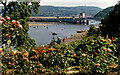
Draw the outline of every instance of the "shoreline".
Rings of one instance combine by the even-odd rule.
[[[53,25],[54,23],[58,23],[56,22],[29,22],[29,26],[42,26]]]
[[[81,33],[77,33],[70,37],[66,38],[64,42],[62,40],[61,44],[66,45],[68,43],[82,39],[83,36],[87,35],[88,31],[89,30],[86,31]]]

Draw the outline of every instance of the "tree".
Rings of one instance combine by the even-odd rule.
[[[114,10],[113,8],[113,11],[110,12],[108,16],[106,16],[102,21],[102,25],[104,26],[101,26],[102,34],[102,35],[106,36],[108,33],[109,37],[119,37],[120,35],[120,20],[119,22],[120,16],[120,0],[117,5],[116,3]]]
[[[30,38],[29,34],[28,33],[29,29],[29,25],[28,24],[27,19],[30,17],[31,13],[38,13],[38,10],[40,9],[38,9],[40,5],[39,6],[39,2],[30,2],[33,4],[31,5],[30,6],[28,2],[19,2],[21,3],[15,2],[10,2],[6,7],[5,5],[5,9],[3,13],[4,14],[3,17],[8,16],[12,17],[11,18],[10,20],[18,20],[18,23],[19,21],[22,26],[23,28],[24,29],[19,31],[20,33],[21,34],[16,36],[16,40],[14,41],[10,41],[12,42],[12,46],[16,46],[14,47],[17,48],[19,50],[25,49],[29,50],[27,49],[32,49],[36,45],[34,40]],[[5,37],[7,36],[2,36],[2,40],[3,38],[2,43],[2,44],[6,44],[7,46],[7,41],[10,40]],[[2,28],[2,33],[3,35],[6,34],[6,29],[4,28]],[[9,39],[12,40],[12,38]]]

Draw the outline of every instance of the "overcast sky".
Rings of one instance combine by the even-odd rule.
[[[41,3],[39,4],[43,5],[47,5],[58,6],[63,6],[70,7],[73,6],[71,7],[78,6],[96,6],[102,8],[106,8],[111,6],[115,6],[113,5],[117,4],[118,0],[41,0]],[[7,0],[10,1],[15,1],[13,0]],[[37,0],[37,1],[38,1],[39,0]]]
[[[102,8],[106,8],[112,6],[113,6],[119,1],[117,0],[41,0],[41,4],[40,2],[41,5],[46,5],[59,6],[65,6],[69,7],[74,6],[97,6]]]

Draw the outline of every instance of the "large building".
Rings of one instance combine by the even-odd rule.
[[[85,13],[80,13],[79,16],[79,18],[85,18],[85,16],[86,18]]]

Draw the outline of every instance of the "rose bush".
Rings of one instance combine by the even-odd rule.
[[[81,72],[84,71],[86,73],[105,73],[111,71],[111,68],[108,66],[111,66],[113,64],[118,64],[118,54],[117,43],[114,42],[117,41],[117,38],[116,38],[112,40],[108,38],[104,39],[104,37],[98,36],[97,38],[95,37],[89,37],[83,40],[75,41],[64,46],[65,45],[60,45],[58,44],[54,45],[47,49],[46,48],[46,52],[42,53],[42,55],[40,57],[40,61],[43,65],[44,66],[47,68],[52,68],[56,66],[56,65],[62,69],[66,69],[71,66],[81,66],[80,70]]]
[[[28,36],[28,32],[26,30],[26,26],[23,24],[25,23],[24,20],[20,19],[18,22],[18,20],[10,19],[10,17],[6,16],[6,18],[2,18],[0,22],[2,25],[2,44],[4,44],[6,48],[9,48],[11,46],[14,48],[18,49],[16,50],[20,50],[27,49],[25,50],[32,49],[35,45],[34,41],[35,43],[35,41],[30,39],[30,36]],[[21,25],[22,24],[24,25]]]
[[[111,67],[110,66],[114,64],[116,65],[120,64],[118,62],[118,56],[120,55],[116,55],[119,50],[118,43],[119,40],[116,38],[112,39],[114,40],[108,39],[104,39],[103,37],[99,36],[96,38],[92,37],[87,37],[86,39],[82,40],[75,41],[66,45],[62,45],[58,44],[52,46],[50,45],[45,46],[41,46],[37,48],[30,51],[30,53],[25,50],[22,52],[17,51],[19,50],[13,50],[9,52],[3,53],[3,59],[2,63],[3,73],[5,73],[9,72],[7,71],[12,69],[14,72],[15,73],[42,73],[43,71],[44,70],[50,73],[67,73],[67,69],[70,67],[75,66],[79,66],[79,69],[80,73],[106,73],[112,71]]]
[[[21,52],[20,52],[17,50],[12,50],[12,51],[4,53],[2,56],[2,73],[5,74],[3,73],[8,74],[14,74],[12,73],[17,74],[23,74],[28,73],[33,74],[38,73],[42,73],[42,71],[44,68],[42,64],[38,61],[33,61],[35,60],[31,59],[29,53],[25,50]]]
[[[99,37],[90,36],[81,40],[75,41],[65,45],[58,44],[45,46],[41,46],[28,52],[25,50],[24,49],[26,48],[19,48],[18,50],[18,46],[23,43],[24,40],[20,40],[22,39],[20,38],[25,39],[21,36],[24,34],[24,26],[22,25],[20,25],[19,21],[15,20],[11,20],[10,17],[6,17],[5,20],[3,17],[1,22],[3,27],[2,29],[3,33],[2,36],[3,40],[3,49],[0,50],[3,56],[2,63],[2,68],[3,73],[11,73],[9,72],[18,73],[42,73],[43,70],[46,69],[46,71],[58,73],[66,73],[68,68],[72,66],[80,66],[79,68],[81,73],[104,73],[108,72],[112,70],[110,66],[114,64],[118,65],[119,52],[120,46],[120,42],[118,38],[115,38],[109,39],[107,34],[106,40],[104,37],[98,36]],[[20,46],[23,47],[23,45]],[[20,52],[21,51],[23,52]],[[10,71],[11,70],[13,71]]]

